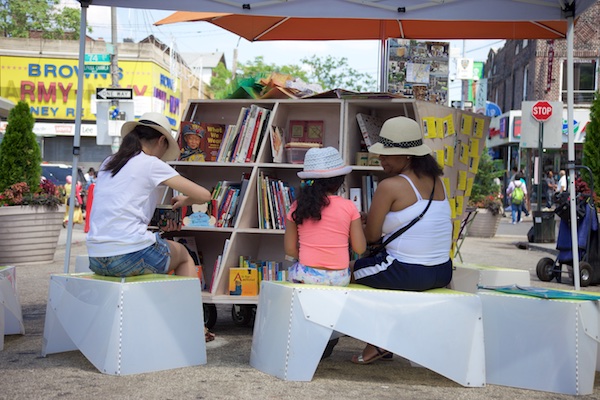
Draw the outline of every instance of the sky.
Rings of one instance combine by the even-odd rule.
[[[171,11],[117,8],[117,30],[118,42],[122,42],[124,38],[131,38],[136,42],[152,34],[166,44],[181,53],[190,52],[206,53],[213,52],[223,52],[229,69],[231,67],[235,48],[237,48],[238,62],[244,63],[253,60],[258,56],[264,56],[264,63],[279,65],[301,64],[300,60],[315,55],[319,57],[331,56],[337,58],[347,57],[349,67],[375,77],[379,77],[380,42],[375,40],[353,41],[292,41],[250,42],[225,30],[205,22],[180,23],[155,27],[153,23],[171,14]],[[504,44],[504,40],[451,40],[451,57],[462,57],[464,48],[464,56],[478,61],[486,61],[490,48],[498,49]],[[92,32],[88,35],[95,39],[104,38],[107,42],[111,42],[111,14],[110,7],[90,6],[88,10],[88,25],[92,27]],[[449,100],[460,100],[460,81],[452,81],[449,86],[450,93]],[[75,0],[61,0],[64,5],[79,8],[79,3]]]

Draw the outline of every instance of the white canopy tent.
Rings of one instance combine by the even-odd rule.
[[[420,21],[424,24],[432,23],[431,39],[453,38],[452,23],[445,27],[443,21],[481,26],[482,23],[489,23],[489,29],[473,29],[472,35],[462,39],[496,38],[501,39],[535,39],[539,37],[506,34],[506,28],[514,27],[514,32],[520,24],[540,26],[567,39],[567,94],[569,183],[572,243],[574,259],[573,264],[576,290],[580,290],[577,233],[575,209],[575,185],[573,117],[574,90],[573,49],[574,23],[577,17],[594,4],[596,0],[414,0],[311,0],[182,0],[175,2],[166,2],[162,0],[81,0],[81,14],[79,58],[79,70],[84,71],[85,37],[88,5],[150,9],[245,14],[250,15],[325,18],[348,18],[392,20],[399,25],[401,33],[403,21]],[[75,176],[78,165],[80,146],[81,112],[83,91],[78,89],[75,133],[73,147],[73,175]],[[73,209],[70,209],[64,270],[68,273],[72,235]],[[495,36],[499,24],[504,26],[503,35]],[[83,73],[78,78],[78,88],[83,87]],[[71,192],[71,202],[74,202],[75,191]],[[401,38],[411,39],[402,32]]]

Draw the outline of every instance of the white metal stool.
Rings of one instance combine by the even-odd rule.
[[[51,275],[43,339],[42,355],[74,350],[80,350],[84,355],[100,372],[113,375],[124,375],[206,364],[203,312],[199,279],[166,275],[144,275],[128,278],[114,278],[85,273]]]
[[[0,266],[0,351],[4,346],[4,335],[15,334],[25,334],[22,315],[22,311],[18,296],[16,282],[16,268],[13,266]]]

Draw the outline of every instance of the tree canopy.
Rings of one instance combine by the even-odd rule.
[[[213,72],[210,84],[210,88],[215,98],[225,98],[235,90],[236,83],[247,78],[254,78],[267,77],[273,72],[277,72],[298,78],[308,84],[316,83],[320,85],[324,91],[339,88],[357,91],[370,91],[375,89],[376,79],[365,73],[360,73],[349,66],[347,58],[337,58],[329,56],[323,58],[315,56],[301,59],[302,65],[291,64],[281,66],[265,63],[263,56],[258,56],[253,60],[239,64],[236,69],[236,81],[232,79],[232,72],[228,70],[221,63]]]
[[[31,31],[40,32],[41,37],[48,39],[79,39],[80,13],[78,9],[69,7],[60,7],[60,0],[0,0],[0,33],[3,37],[20,38],[29,38]]]

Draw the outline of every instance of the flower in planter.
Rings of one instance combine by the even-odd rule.
[[[498,194],[499,195],[491,195],[487,196],[480,200],[471,202],[472,205],[479,208],[484,208],[491,212],[494,215],[503,214],[504,210],[502,202],[502,196]]]
[[[40,183],[38,190],[32,191],[31,190],[26,182],[20,182],[12,185],[0,194],[0,206],[23,206],[27,205],[38,206],[44,206],[49,208],[56,209],[63,203],[58,188],[51,182],[45,180]]]

